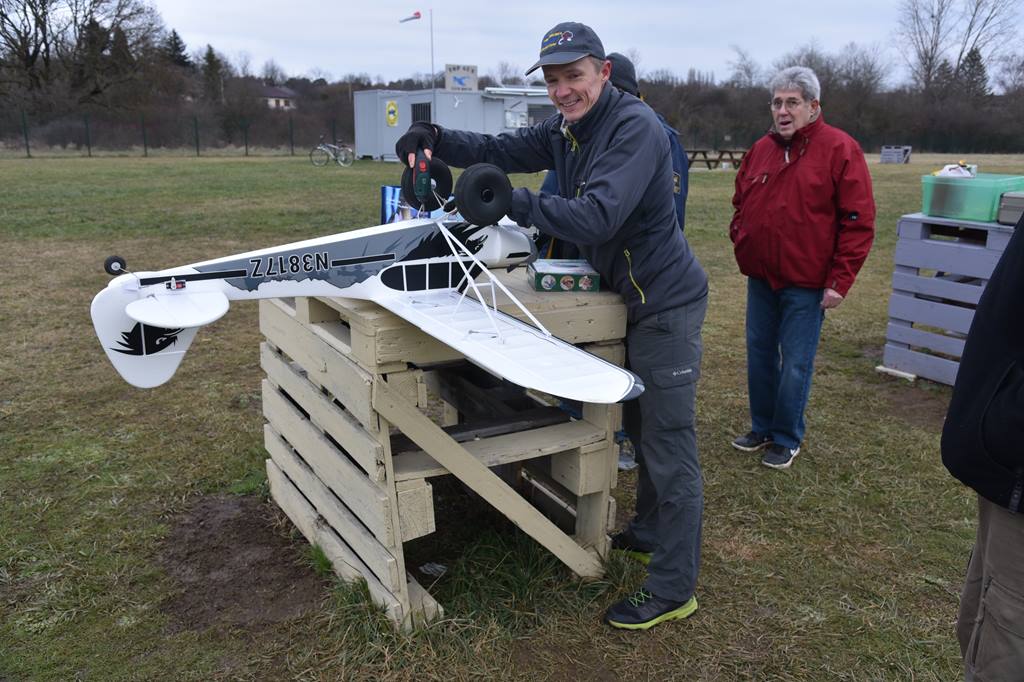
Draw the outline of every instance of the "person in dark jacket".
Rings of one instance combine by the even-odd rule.
[[[685,207],[688,190],[688,157],[680,141],[678,132],[670,126],[663,116],[655,112],[669,142],[672,162],[674,201],[678,224],[681,231],[685,229]],[[614,87],[637,98],[641,98],[634,65],[627,57],[619,53],[609,53],[606,58],[611,64],[610,82]],[[543,258],[575,258],[579,255],[570,245],[548,238],[542,233],[538,242],[539,252]],[[548,171],[540,189],[541,194],[554,194],[558,193],[557,172]]]
[[[707,305],[707,277],[676,224],[670,150],[655,113],[641,101],[609,85],[610,68],[599,37],[587,25],[565,21],[542,37],[539,60],[527,73],[542,67],[548,92],[559,113],[534,126],[495,136],[445,129],[419,121],[395,145],[398,157],[411,165],[418,149],[429,150],[453,165],[464,167],[488,161],[509,172],[533,172],[554,168],[558,174],[558,194],[537,194],[520,187],[513,191],[509,216],[522,226],[534,225],[551,236],[573,243],[627,306],[627,343],[630,368],[644,381],[645,390],[639,399],[625,404],[626,421],[639,461],[636,514],[627,530],[613,539],[613,549],[629,549],[650,562],[647,580],[635,594],[609,607],[604,620],[618,628],[645,629],[663,621],[688,617],[698,608],[695,593],[699,567],[703,493],[695,430],[695,394],[702,352],[701,329]]]
[[[1024,286],[1024,220],[1023,216],[981,295],[965,344],[941,438],[942,461],[952,475],[977,492],[979,515],[977,534],[962,592],[956,628],[963,659],[966,680],[1014,680],[1024,678],[1024,501],[1024,321],[1020,315]]]
[[[761,463],[775,469],[788,468],[799,451],[805,430],[804,411],[809,397],[814,361],[825,311],[841,304],[869,252],[874,236],[875,207],[869,174],[861,147],[843,131],[827,125],[821,113],[819,82],[813,71],[805,67],[790,67],[779,72],[769,84],[774,129],[757,141],[743,158],[735,180],[734,213],[729,230],[740,271],[748,277],[746,328],[748,388],[751,430],[731,442],[736,449],[750,452],[767,448]]]

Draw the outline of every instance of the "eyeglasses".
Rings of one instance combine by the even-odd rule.
[[[778,98],[771,100],[770,105],[771,109],[778,111],[784,107],[788,111],[792,111],[805,104],[805,100],[794,98],[789,98],[785,100]]]

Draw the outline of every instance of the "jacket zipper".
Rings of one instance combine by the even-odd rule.
[[[641,299],[641,305],[646,303],[644,292],[637,282],[632,272],[632,267],[631,254],[628,249],[624,249],[623,252],[628,264],[628,276],[634,287],[640,295]]]
[[[554,253],[554,248],[558,238],[552,237],[549,241],[546,258],[551,259]],[[579,198],[581,196],[583,187],[586,183],[585,181],[582,181],[577,184],[576,198]]]

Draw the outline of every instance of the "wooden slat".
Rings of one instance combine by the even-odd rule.
[[[316,510],[336,532],[366,564],[378,579],[394,593],[399,591],[401,575],[398,571],[395,558],[338,499],[269,424],[265,426],[265,446],[277,466],[286,473],[291,481],[303,494]]]
[[[362,426],[357,420],[311,383],[280,355],[264,343],[261,347],[261,365],[271,381],[290,395],[310,416],[310,421],[337,441],[360,467],[376,482],[385,479],[382,458],[382,447]]]
[[[890,296],[889,311],[889,317],[909,321],[964,334],[968,333],[974,314],[973,309],[936,302],[918,299],[908,295],[895,292]]]
[[[604,449],[582,454],[578,451],[570,451],[551,455],[551,477],[570,491],[577,495],[584,495],[609,489],[608,476],[609,472],[608,461],[613,448],[610,444]]]
[[[306,371],[308,379],[317,385],[324,387],[337,398],[370,433],[376,433],[379,428],[376,417],[370,406],[372,380],[371,375],[321,339],[308,327],[303,325],[292,317],[288,308],[274,300],[261,300],[260,305],[260,331],[276,347],[280,349]]]
[[[398,510],[403,541],[407,541],[433,533],[436,529],[432,492],[432,486],[423,478],[414,480],[400,481],[396,483]]]
[[[437,426],[383,382],[379,381],[374,384],[373,406],[386,419],[397,426],[451,473],[550,551],[580,576],[601,576],[604,568],[597,556],[582,548],[521,497],[462,446],[450,438]]]
[[[975,279],[973,283],[958,282],[938,277],[925,277],[898,272],[894,272],[892,288],[897,291],[927,295],[950,300],[968,303],[976,305],[984,289],[983,285],[980,280]]]
[[[342,453],[265,379],[263,385],[264,414],[276,432],[280,434],[313,470],[316,474],[369,529],[387,548],[395,548],[397,540],[396,531],[385,490],[370,479]]]
[[[407,574],[410,605],[410,617],[405,624],[406,628],[421,626],[444,617],[444,609],[415,579],[411,574]]]
[[[485,467],[490,467],[565,451],[600,442],[605,439],[605,432],[584,421],[577,421],[553,425],[531,430],[462,443],[461,447]],[[443,475],[450,472],[424,450],[395,455],[395,476],[397,481]],[[406,435],[422,447],[421,443],[403,429]],[[456,442],[444,433],[446,440]]]
[[[891,324],[887,326],[886,337],[887,342],[896,342],[913,346],[925,348],[938,352],[959,357],[962,355],[965,342],[964,339],[938,334],[924,330]]]
[[[926,240],[908,240],[902,239],[897,242],[894,257],[895,263],[899,265],[931,269],[985,279],[989,278],[1000,256],[1000,252],[973,245],[968,245],[949,242]]]
[[[883,365],[887,367],[949,385],[954,384],[959,364],[954,361],[915,351],[886,344],[883,354]]]
[[[343,543],[275,463],[268,459],[266,463],[269,482],[273,499],[311,544],[321,547],[336,573],[345,580],[365,580],[372,599],[384,607],[389,618],[397,624],[402,623],[409,609],[381,584],[362,560]]]

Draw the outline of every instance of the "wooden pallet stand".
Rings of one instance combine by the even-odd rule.
[[[906,378],[922,377],[950,385],[954,384],[965,339],[981,294],[1014,229],[995,223],[984,223],[933,217],[918,213],[904,216],[898,221],[898,236],[883,363],[877,370]]]
[[[261,355],[268,474],[272,497],[309,542],[322,548],[337,574],[346,580],[364,580],[372,597],[398,626],[410,628],[443,615],[443,609],[406,569],[402,544],[436,530],[430,478],[450,473],[544,546],[580,576],[601,576],[615,509],[610,492],[617,474],[614,434],[621,420],[621,406],[583,405],[583,419],[571,421],[565,412],[466,363],[456,352],[372,303],[347,299],[278,299],[260,303]],[[501,278],[553,333],[617,364],[624,361],[625,307],[613,293],[535,294],[518,271]],[[499,309],[512,311],[499,297]]]

